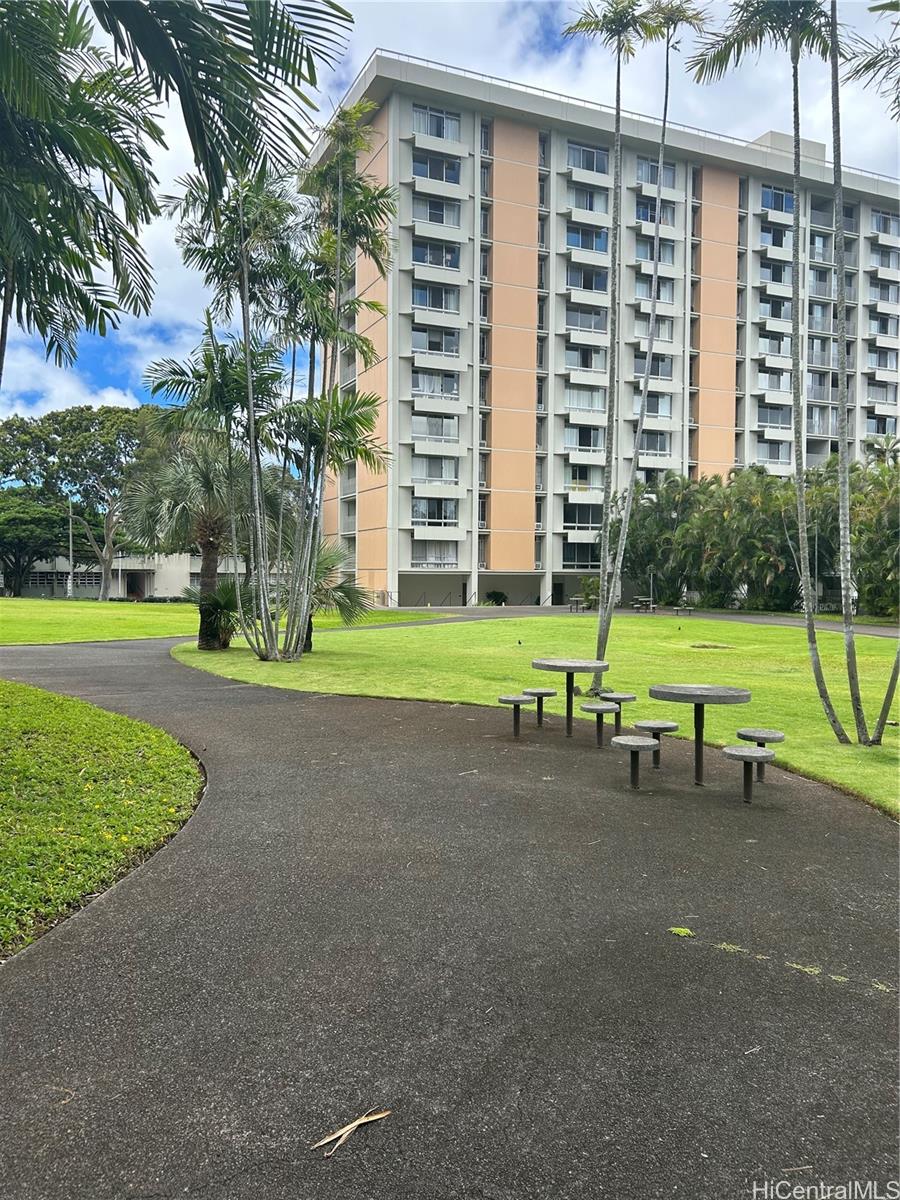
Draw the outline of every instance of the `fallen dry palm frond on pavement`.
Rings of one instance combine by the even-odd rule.
[[[325,1151],[324,1157],[331,1157],[339,1147],[344,1144],[354,1131],[363,1124],[382,1119],[390,1115],[391,1110],[384,1109],[378,1110],[372,1108],[350,1123],[321,1139],[309,1149],[314,1150],[321,1148],[331,1142],[335,1143],[331,1148]]]

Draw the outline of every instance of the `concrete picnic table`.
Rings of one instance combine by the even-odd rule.
[[[663,684],[650,686],[649,691],[650,698],[672,702],[694,704],[695,772],[695,785],[703,786],[703,742],[705,705],[709,704],[724,705],[749,703],[751,699],[751,693],[748,689],[726,686],[703,684]]]
[[[537,659],[532,661],[532,668],[538,670],[562,672],[566,674],[566,732],[568,737],[572,736],[573,724],[574,677],[576,673],[588,673],[592,674],[601,673],[609,669],[609,664],[605,662],[596,660],[566,659]]]

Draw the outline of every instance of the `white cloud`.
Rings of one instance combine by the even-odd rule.
[[[138,397],[130,390],[112,386],[95,387],[75,370],[62,370],[47,362],[34,347],[23,341],[11,340],[7,353],[3,376],[3,391],[0,397],[0,420],[12,415],[39,416],[51,411],[81,406],[138,407]]]

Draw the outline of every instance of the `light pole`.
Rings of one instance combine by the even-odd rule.
[[[74,598],[74,579],[73,524],[72,501],[71,494],[68,498],[69,522],[69,548],[68,552],[69,562],[69,569],[66,593],[66,598],[70,600]]]

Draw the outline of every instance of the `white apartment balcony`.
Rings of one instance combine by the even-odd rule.
[[[399,358],[411,358],[413,367],[417,369],[429,371],[456,372],[461,370],[459,354],[451,354],[437,351],[415,350],[401,351]]]
[[[605,385],[608,374],[606,370],[593,370],[564,366],[561,372],[573,384],[595,387]]]
[[[577,208],[567,204],[561,211],[563,215],[574,223],[605,228],[609,227],[611,219],[609,213],[600,211]]]
[[[423,435],[409,435],[401,439],[401,444],[412,445],[412,452],[416,455],[434,456],[438,455],[450,458],[465,458],[468,452],[468,447],[460,442],[458,438]]]
[[[606,409],[588,408],[577,408],[566,404],[565,411],[567,418],[571,424],[581,425],[606,426]]]
[[[792,390],[772,389],[763,384],[758,383],[747,390],[757,398],[758,402],[765,405],[780,406],[789,406],[792,402]]]
[[[791,334],[792,330],[792,323],[791,318],[784,318],[769,316],[760,313],[755,319],[755,321],[765,326],[766,329],[773,333],[779,333]]]
[[[626,223],[634,230],[637,236],[645,237],[652,241],[655,233],[655,222],[640,219],[636,217]],[[683,241],[685,236],[683,228],[674,225],[660,224],[660,238],[670,241],[674,240]]]
[[[820,439],[829,440],[838,437],[837,421],[836,416],[834,420],[829,422],[807,419],[806,426],[806,435],[809,440]]]
[[[603,187],[610,188],[612,184],[612,175],[608,172],[597,172],[567,164],[562,173],[570,179],[573,184],[590,187]],[[610,153],[610,161],[612,156]]]
[[[809,223],[814,226],[824,229],[830,232],[833,230],[834,224],[833,212],[811,208],[809,216]]]
[[[657,336],[653,340],[653,353],[677,358],[682,356],[683,344],[680,340],[664,340]],[[625,343],[634,346],[637,352],[645,354],[650,353],[650,340],[648,335],[634,332],[624,338]]]
[[[775,209],[771,209],[764,207],[760,204],[755,211],[766,223],[779,225],[787,228],[791,228],[793,224],[793,213]]]
[[[650,200],[655,201],[657,194],[657,187],[656,183],[640,182],[634,182],[626,185],[628,189],[633,191]],[[660,197],[663,202],[684,203],[685,199],[684,193],[676,188],[670,188],[663,186],[660,190]]]
[[[874,300],[870,298],[867,304],[870,310],[873,310],[879,314],[888,316],[900,314],[900,305],[879,298]]]
[[[410,528],[413,540],[453,542],[461,542],[466,540],[467,531],[457,523],[451,525],[439,523],[424,523],[420,524],[413,522],[404,528]]]
[[[399,269],[405,272],[411,272],[414,279],[421,282],[444,284],[463,286],[469,282],[468,277],[463,275],[459,268],[440,267],[421,263],[412,263]]]
[[[412,393],[413,411],[443,415],[463,415],[467,410],[467,403],[456,396],[426,393]]]
[[[567,445],[563,446],[563,453],[572,465],[600,465],[604,463],[606,455],[605,446],[594,447]]]
[[[669,278],[673,279],[680,278],[683,273],[683,269],[674,264],[661,262],[657,264],[658,266],[658,278]],[[654,269],[654,262],[646,260],[639,260],[636,265],[640,273],[652,277]]]
[[[791,425],[777,424],[764,421],[757,421],[756,429],[750,429],[754,432],[758,431],[763,434],[766,440],[773,441],[791,441],[793,435]]]
[[[462,499],[468,490],[457,480],[445,480],[416,478],[411,477],[400,480],[400,486],[412,488],[414,497],[441,499]]]
[[[900,248],[900,238],[896,234],[892,234],[887,228],[880,227],[878,228],[869,230],[866,236],[886,248]]]
[[[422,220],[411,219],[407,222],[401,222],[402,227],[411,229],[416,238],[448,241],[462,243],[467,242],[469,237],[468,232],[463,233],[462,227]]]
[[[898,405],[896,400],[879,400],[870,398],[866,400],[866,407],[873,410],[876,416],[892,416],[896,417],[898,412]]]
[[[454,183],[426,177],[412,175],[400,182],[412,184],[413,190],[418,194],[462,201],[471,198],[471,193],[468,188],[459,183]]]
[[[879,349],[896,350],[900,345],[900,338],[880,333],[869,333],[865,335],[866,340],[873,344]]]
[[[583,484],[577,484],[564,480],[557,490],[561,490],[565,496],[567,502],[576,504],[593,503],[602,503],[604,490],[602,486],[598,486]]]
[[[410,300],[399,309],[401,315],[411,316],[416,324],[461,330],[467,327],[468,321],[461,313],[443,309],[436,309],[413,307]]]
[[[763,466],[771,473],[779,476],[786,477],[793,473],[793,467],[792,462],[773,458],[769,458],[763,455],[757,454],[756,460],[757,465]]]
[[[446,156],[466,159],[471,155],[468,145],[459,141],[437,137],[421,132],[414,132],[405,136],[399,140],[411,142],[415,149]]]
[[[566,295],[572,304],[599,307],[605,307],[609,302],[609,293],[578,288],[570,285],[564,281],[559,290]]]
[[[781,247],[773,245],[763,245],[758,248],[760,253],[766,256],[769,260],[787,263],[792,263],[792,250],[788,247]]]
[[[656,314],[658,317],[665,316],[677,316],[682,312],[674,302],[671,303],[658,299],[656,305]],[[634,304],[639,312],[650,316],[652,303],[651,299],[647,298],[636,298],[631,301],[625,301],[629,304]]]
[[[566,328],[566,339],[575,345],[603,347],[609,345],[609,335],[607,330],[602,332],[577,328]]]
[[[608,251],[599,251],[570,246],[566,244],[559,252],[566,255],[569,261],[576,265],[591,266],[608,266],[610,259]]]
[[[777,371],[790,369],[792,357],[790,352],[773,352],[759,347],[750,357],[758,360],[763,367]]]
[[[778,282],[764,279],[760,279],[756,285],[772,296],[785,299],[790,299],[792,295],[792,285],[788,282]]]
[[[889,384],[897,381],[897,369],[884,367],[872,366],[864,359],[861,369],[869,378],[874,378],[876,382]]]
[[[599,532],[599,526],[584,526],[580,527],[564,524],[563,528],[566,534],[567,540],[570,544],[590,544],[596,542]]]
[[[880,281],[889,282],[900,283],[900,270],[878,265],[867,265],[864,269],[867,273],[874,274]]]

